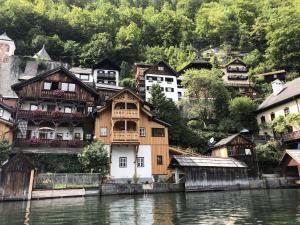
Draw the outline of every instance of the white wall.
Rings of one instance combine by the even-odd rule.
[[[270,123],[271,121],[271,113],[275,113],[275,118],[281,115],[284,116],[284,108],[288,107],[291,114],[292,113],[298,114],[300,109],[300,98],[297,99],[289,102],[273,108],[257,114],[257,117],[256,115],[258,125],[261,125],[261,117],[265,115],[265,119],[266,123]],[[262,136],[265,132],[272,136],[273,135],[271,130],[267,129],[260,129],[260,133]],[[299,128],[295,127],[293,127],[293,130],[299,130]]]
[[[163,75],[151,74],[147,74],[145,77],[145,94],[146,92],[145,98],[147,102],[149,98],[151,98],[150,90],[151,89],[147,90],[147,87],[151,87],[154,84],[158,84],[164,89],[163,91],[167,98],[169,98],[176,102],[178,101],[178,95],[177,82],[177,78],[174,76]],[[162,77],[163,79],[164,80],[159,82],[157,81],[151,81],[147,79],[149,76],[154,77]],[[174,90],[174,92],[166,92],[166,87],[173,88]],[[167,82],[166,83],[165,78],[172,78],[173,80],[173,82]]]
[[[121,146],[112,146],[111,157],[111,166],[110,175],[114,178],[123,178],[131,179],[134,177],[135,169],[135,162],[134,164],[135,156],[135,147],[133,146],[119,145]],[[152,176],[151,151],[151,146],[149,145],[140,145],[139,148],[137,157],[144,157],[144,167],[137,167],[136,172],[137,170],[137,178],[151,178]],[[127,157],[127,167],[125,168],[120,168],[119,165],[119,158],[122,157]]]
[[[59,127],[55,129],[56,130],[52,132],[52,136],[51,138],[50,131],[46,132],[48,133],[48,139],[55,139],[56,137],[56,133],[62,133],[63,135],[63,140],[72,140],[74,137],[75,133],[80,133],[81,140],[83,140],[83,128],[81,127],[75,127],[74,130],[74,134],[72,138],[72,134],[71,136],[69,129],[66,127]],[[39,127],[35,126],[29,126],[28,125],[27,130],[32,130],[31,138],[32,137],[36,136],[35,137],[39,138]]]
[[[23,102],[21,106],[21,110],[30,110],[30,105],[32,104],[36,104],[36,102],[32,101],[33,102],[27,101],[25,102]],[[76,112],[77,110],[75,106],[74,108],[72,104],[61,104],[60,102],[59,107],[62,108],[58,111],[63,112],[64,112],[64,108],[65,106],[72,107],[72,112]],[[50,102],[48,103],[40,103],[38,107],[40,110],[47,111],[47,105],[55,105],[55,103],[50,103]],[[57,108],[56,110],[58,110]]]

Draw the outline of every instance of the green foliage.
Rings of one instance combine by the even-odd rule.
[[[283,147],[280,142],[274,140],[270,140],[265,144],[258,144],[255,149],[256,149],[256,151],[259,163],[263,165],[264,164],[278,164],[281,157],[283,153],[284,152]]]
[[[136,85],[135,80],[134,78],[125,78],[121,80],[120,81],[120,86],[128,88],[132,90],[135,90]]]
[[[107,151],[104,146],[102,142],[98,141],[94,141],[94,142],[90,144],[85,147],[83,153],[82,153],[78,155],[79,162],[81,163],[84,168],[86,172],[93,172],[100,173],[102,177],[104,177],[108,174],[109,170],[109,160]]]
[[[0,138],[0,165],[8,159],[10,154],[11,154],[11,147],[7,140],[3,138]]]
[[[253,131],[257,130],[255,115],[255,111],[257,107],[256,105],[250,98],[246,97],[237,97],[229,101],[229,107],[230,117],[234,123],[236,128],[237,128],[237,131],[241,130],[242,128],[246,128],[251,131],[253,132]]]

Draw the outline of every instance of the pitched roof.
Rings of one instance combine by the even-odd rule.
[[[0,107],[3,108],[8,111],[11,112],[14,110],[13,108],[9,106],[2,102],[0,102]]]
[[[285,157],[286,156],[288,155],[289,156],[293,159],[300,165],[300,151],[299,149],[297,150],[285,150],[285,151],[281,158],[280,163],[281,164],[282,164]]]
[[[169,168],[180,167],[216,167],[237,168],[246,168],[247,166],[246,164],[237,160],[233,158],[212,157],[208,156],[200,156],[196,157],[186,156],[178,156],[174,155],[169,165]]]
[[[41,59],[50,61],[51,59],[45,48],[45,45],[43,45],[42,49],[32,57],[35,58],[41,58]]]
[[[274,94],[269,95],[258,107],[257,112],[261,112],[273,107],[283,104],[292,100],[297,97],[300,97],[300,78],[297,78],[285,84],[282,91],[277,95],[272,95]]]
[[[57,68],[47,71],[36,76],[27,80],[22,81],[11,86],[11,88],[15,91],[22,87],[40,80],[42,80],[51,75],[58,72],[62,72],[72,79],[78,83],[86,90],[93,95],[96,96],[98,95],[96,91],[92,88],[83,82],[78,78],[71,72],[64,67],[62,66],[57,67]]]
[[[280,70],[276,71],[270,72],[259,74],[254,75],[256,76],[265,76],[277,74],[286,73],[286,71],[284,70]]]
[[[231,64],[235,64],[239,63],[245,65],[243,66],[247,66],[240,58],[236,58],[234,59],[225,65],[225,67],[226,67]]]
[[[14,41],[9,37],[7,35],[5,31],[1,36],[0,34],[0,40],[10,41]]]
[[[222,139],[213,146],[213,148],[215,148],[229,144],[231,141],[237,137],[240,137],[250,142],[253,142],[242,135],[238,133],[236,134],[234,134]]]
[[[178,73],[183,73],[185,70],[193,68],[199,69],[197,68],[210,69],[212,68],[212,64],[205,60],[201,58],[196,58],[196,59],[185,66],[185,67],[178,71]]]
[[[144,74],[146,74],[146,72],[152,68],[152,67],[157,66],[160,64],[164,64],[167,68],[171,70],[175,76],[178,76],[177,70],[176,72],[168,63],[163,60],[161,60],[157,62],[158,63],[153,64],[147,69],[144,71]]]

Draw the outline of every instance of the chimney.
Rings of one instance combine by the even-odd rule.
[[[283,82],[278,79],[274,80],[272,83],[273,95],[275,96],[279,94],[283,89],[283,84],[284,86]]]

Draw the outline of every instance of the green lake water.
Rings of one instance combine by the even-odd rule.
[[[161,225],[182,224],[186,225],[193,224],[203,224],[207,225],[214,224],[268,224],[273,225],[296,224],[300,224],[300,190],[294,189],[283,189],[279,190],[262,190],[240,191],[216,192],[184,193],[162,194],[125,196],[113,196],[40,200],[36,200],[29,202],[0,202],[0,225],[18,225],[22,224],[39,225],[66,225],[85,224],[89,225],[100,224],[157,224]]]

